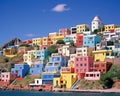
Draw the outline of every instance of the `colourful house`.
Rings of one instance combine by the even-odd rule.
[[[58,73],[47,73],[43,72],[42,75],[42,84],[45,85],[43,84],[48,84],[53,85],[53,79],[57,77],[60,77],[60,74]]]
[[[63,46],[58,48],[58,53],[63,55],[64,56],[70,56],[70,54],[74,54],[76,49],[75,48],[74,46],[66,45]]]
[[[85,75],[85,79],[87,80],[91,80],[89,81],[94,80],[100,80],[101,73],[98,71],[94,72],[86,72]]]
[[[2,82],[2,85],[8,85],[9,84],[17,78],[17,74],[15,73],[6,72],[2,72],[0,75],[0,85]]]
[[[54,84],[53,85],[56,89],[56,87],[59,88],[71,88],[71,87],[77,80],[77,75],[78,74],[74,73],[74,68],[70,67],[62,67],[61,69],[61,73],[60,77],[54,78]]]
[[[53,44],[50,37],[43,37],[42,40],[43,40],[43,44],[41,45],[45,46],[48,46],[52,44]]]
[[[81,79],[81,74],[78,73],[80,73],[91,72],[92,70],[93,64],[93,60],[94,62],[93,56],[79,56],[75,57],[75,73],[79,74],[78,75],[78,79]]]
[[[106,60],[104,59],[108,56],[111,56],[112,52],[112,50],[96,50],[98,51],[93,51],[92,53],[94,57],[94,61],[96,62],[97,61],[101,61],[102,62]]]
[[[71,33],[70,29],[66,28],[63,28],[59,30],[59,35],[62,36],[70,35]]]
[[[8,48],[4,48],[3,51],[3,55],[7,57],[10,57],[11,58],[16,56],[17,55],[17,51],[16,47],[10,47]]]
[[[29,65],[27,64],[16,64],[15,63],[14,68],[11,69],[11,73],[13,74],[13,73],[17,74],[17,76],[22,78],[26,76],[29,70]]]
[[[79,24],[81,25],[76,25],[77,31],[77,33],[82,33],[86,31],[89,31],[90,29],[88,25],[86,24]]]
[[[101,41],[101,37],[96,35],[87,35],[83,37],[83,46],[86,47],[84,46],[89,47],[95,47],[97,43],[100,43]]]
[[[41,46],[43,43],[43,39],[41,38],[33,38],[32,41],[32,45],[36,45]]]
[[[55,87],[62,88],[70,88],[77,80],[77,74],[75,73],[70,73],[72,74],[67,73],[65,74],[60,74],[62,75],[58,78],[54,78],[54,82],[53,86]]]
[[[103,31],[107,32],[114,31],[116,27],[117,29],[118,26],[114,24],[110,24],[108,25],[104,25],[104,29],[106,30]]]
[[[74,60],[76,56],[76,54],[70,54],[70,59],[68,61],[68,66],[74,68]]]
[[[45,64],[33,64],[31,68],[30,69],[30,75],[41,75],[43,71]]]
[[[92,56],[92,49],[88,47],[79,47],[77,48],[76,49],[76,55],[79,56]]]
[[[67,66],[67,62],[68,62],[67,58],[63,56],[56,53],[53,53],[49,59],[49,61],[45,67],[45,70],[42,74],[43,85],[44,84],[51,84],[52,83],[53,85],[53,78],[61,76],[60,75],[60,70],[62,66]]]
[[[26,40],[22,41],[23,44],[27,44],[32,45],[32,40]]]
[[[83,44],[83,35],[79,34],[77,34],[76,47],[81,47]]]
[[[99,62],[94,62],[93,67],[93,71],[98,71],[102,73],[107,73],[105,72],[109,71],[110,67],[111,69],[112,63],[110,62],[101,62],[97,61]]]
[[[67,62],[68,62],[67,58],[61,55],[57,54],[54,54],[54,52],[49,59],[49,61],[45,67],[45,72],[49,72],[56,73],[60,72],[61,67],[63,66],[67,66]]]
[[[42,49],[40,50],[33,50],[27,51],[27,53],[23,55],[23,59],[25,63],[29,64],[31,67],[32,61],[32,59],[39,58],[41,60],[45,60],[48,55],[48,53],[47,49]]]
[[[77,28],[75,27],[71,27],[71,34],[76,34],[77,32]]]

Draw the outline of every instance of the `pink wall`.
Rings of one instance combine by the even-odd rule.
[[[17,77],[17,74],[12,74],[9,72],[5,72],[1,73],[1,82],[11,83],[9,82],[16,79],[15,78]]]
[[[93,57],[91,56],[79,56],[75,57],[75,73],[83,73],[92,71],[93,61]]]

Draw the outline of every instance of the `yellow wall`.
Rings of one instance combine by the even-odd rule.
[[[43,40],[41,39],[43,38],[33,38],[32,40],[32,44],[35,45],[42,45]]]
[[[61,88],[61,87],[66,88],[70,88],[74,83],[77,79],[77,74],[75,73],[65,73],[60,75],[62,76],[59,78],[54,78],[54,87],[56,87],[56,83],[58,82],[58,87]]]
[[[109,30],[114,30],[117,26],[113,24],[109,25],[105,25],[104,27],[106,32],[111,31]]]
[[[76,25],[77,31],[77,33],[85,32],[86,29],[89,28],[87,24],[82,24],[80,25]]]
[[[100,50],[98,51],[94,51],[92,52],[94,57],[94,61],[105,61],[106,56],[106,52],[107,54],[108,52],[110,57],[112,53],[112,50]]]

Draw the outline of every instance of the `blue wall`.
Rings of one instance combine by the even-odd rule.
[[[43,69],[45,65],[43,64],[34,64],[32,68],[30,68],[30,75],[37,75],[42,74]]]
[[[71,40],[71,39],[70,35],[66,35],[65,39],[64,37],[64,42],[69,44]]]
[[[61,67],[67,66],[68,61],[66,57],[62,56],[52,56],[54,57],[51,57],[50,56],[49,61],[45,67],[45,72],[56,72],[54,71],[59,72],[60,72]]]
[[[36,53],[37,58],[40,58],[41,60],[45,60],[48,55],[48,53],[47,49],[43,49],[41,50],[37,50]]]
[[[16,64],[15,63],[14,68],[11,69],[11,73],[17,73],[19,78],[20,76],[21,78],[25,76],[26,76],[27,72],[28,74],[29,69],[29,65],[27,64]]]
[[[96,44],[101,42],[101,37],[100,36],[88,35],[86,36],[84,36],[83,39],[83,46],[93,47],[97,45]]]
[[[53,84],[53,79],[56,77],[60,77],[60,74],[53,74],[45,73],[47,74],[43,73],[42,76],[42,84]]]

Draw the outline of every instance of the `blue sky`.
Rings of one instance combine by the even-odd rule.
[[[0,34],[1,32],[0,39],[0,45],[15,37],[17,37],[23,40],[27,39],[31,39],[37,37],[41,37],[46,36],[51,32],[56,32],[61,28],[69,28],[74,26],[78,24],[88,24],[90,25],[92,20],[96,15],[100,16],[104,24],[110,24],[112,23],[120,25],[120,10],[119,3],[120,5],[120,0],[0,0]]]

